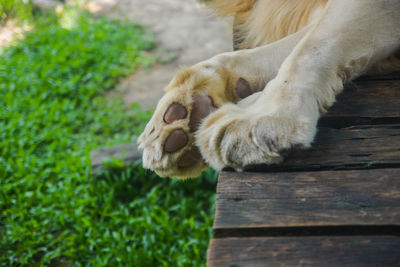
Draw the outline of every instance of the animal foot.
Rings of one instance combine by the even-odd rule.
[[[203,119],[227,102],[236,102],[252,93],[249,83],[244,78],[238,78],[234,86],[229,86],[229,78],[225,71],[221,68],[217,68],[208,64],[200,64],[190,68],[179,71],[166,89],[166,93],[159,102],[155,111],[150,121],[139,138],[139,144],[143,151],[143,166],[156,171],[160,176],[179,177],[198,177],[204,169],[208,167],[195,143],[195,134],[199,127]]]
[[[268,104],[267,100],[261,104],[260,97],[250,105],[244,103],[247,99],[237,105],[229,104],[225,105],[209,116],[204,120],[196,134],[196,144],[200,149],[201,153],[208,164],[216,170],[220,170],[226,167],[231,167],[238,171],[242,171],[247,166],[259,164],[271,164],[278,163],[282,160],[281,156],[281,152],[295,146],[304,147],[310,146],[316,131],[315,122],[306,118],[293,114],[293,116],[279,115],[276,113],[268,113],[261,111]],[[256,94],[249,98],[253,98]]]

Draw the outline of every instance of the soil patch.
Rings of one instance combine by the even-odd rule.
[[[120,91],[126,104],[137,102],[144,108],[154,108],[159,99],[163,94],[163,90],[179,67],[183,66],[192,65],[220,53],[232,50],[232,35],[230,21],[219,18],[203,5],[192,0],[97,0],[89,3],[89,8],[94,12],[104,14],[116,19],[127,19],[148,27],[155,33],[159,48],[156,53],[167,63],[157,65],[148,70],[139,71],[122,82]]]

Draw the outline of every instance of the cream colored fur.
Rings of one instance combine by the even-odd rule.
[[[248,18],[240,25],[238,33],[244,36],[243,45],[249,48],[252,48],[274,42],[296,32],[315,21],[322,12],[327,0],[309,0],[305,1],[289,0],[282,0],[278,1],[274,0],[265,0],[256,2],[253,10],[249,14]]]
[[[296,146],[309,148],[315,135],[318,118],[334,103],[336,95],[342,91],[344,83],[368,71],[383,72],[398,70],[399,62],[395,56],[400,46],[400,1],[392,0],[383,1],[363,0],[300,1],[287,1],[259,0],[257,1],[232,1],[233,7],[225,13],[238,12],[243,25],[241,31],[248,46],[256,48],[221,54],[178,73],[167,88],[165,96],[161,99],[153,116],[139,140],[140,146],[144,149],[143,163],[145,167],[153,169],[163,176],[195,177],[208,165],[218,170],[228,166],[240,170],[249,165],[264,163],[276,163],[281,160],[280,151]],[[163,114],[170,104],[175,102],[182,103],[190,112],[192,96],[198,94],[209,95],[217,106],[218,110],[206,117],[194,135],[188,131],[188,117],[168,125],[163,122]],[[190,142],[183,149],[174,153],[166,153],[162,151],[163,143],[170,132],[178,127],[188,133]],[[195,144],[198,146],[204,160],[188,168],[180,169],[177,165],[178,158]],[[260,91],[241,101],[234,95],[234,86],[238,78],[246,79],[254,91]],[[221,8],[229,1],[221,0],[219,8]],[[275,14],[273,18],[264,15]]]

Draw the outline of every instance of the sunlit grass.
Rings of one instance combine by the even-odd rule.
[[[138,135],[151,113],[140,110],[137,105],[127,108],[119,101],[104,98],[104,92],[116,86],[119,78],[130,73],[135,69],[151,65],[153,59],[143,56],[142,51],[152,49],[154,45],[146,31],[139,26],[78,14],[73,19],[75,27],[64,27],[62,14],[43,17],[34,21],[34,30],[30,32],[15,46],[5,49],[0,58],[0,266],[68,265],[85,266],[189,266],[204,265],[206,251],[211,229],[216,178],[214,173],[210,171],[201,179],[184,181],[162,179],[136,165],[131,167],[106,169],[99,177],[90,177],[90,150],[100,146],[128,141]]]

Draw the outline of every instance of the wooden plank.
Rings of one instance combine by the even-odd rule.
[[[123,160],[125,164],[131,164],[140,159],[141,159],[142,155],[141,151],[138,148],[137,143],[138,142],[134,141],[129,143],[113,146],[100,148],[96,150],[91,151],[90,156],[91,158],[92,174],[96,174],[100,172],[104,164],[104,162],[108,162],[113,160],[114,158],[119,160]]]
[[[400,237],[392,236],[346,236],[344,237],[283,237],[275,238],[271,237],[253,238],[231,238],[215,239],[211,240],[208,252],[207,267],[242,266],[326,266],[400,266]]]
[[[362,81],[382,80],[400,80],[400,72],[395,72],[393,73],[381,75],[364,75],[356,79],[355,82]]]
[[[326,226],[385,226],[390,225],[400,227],[400,169],[376,169],[374,170],[331,171],[312,172],[266,173],[242,173],[224,172],[220,173],[217,189],[217,196],[214,229],[218,236],[226,236],[223,231],[229,232],[252,228],[295,227]]]
[[[337,98],[335,105],[333,105],[325,116],[326,117],[360,117],[367,118],[400,117],[400,81],[366,81],[351,84],[346,86],[343,92]]]
[[[390,125],[366,125],[354,126],[342,129],[324,128],[320,128],[318,132],[315,140],[311,148],[307,150],[290,151],[282,163],[275,165],[262,165],[249,167],[248,170],[261,171],[297,171],[338,169],[361,168],[392,167],[400,166],[400,124],[392,124]]]

